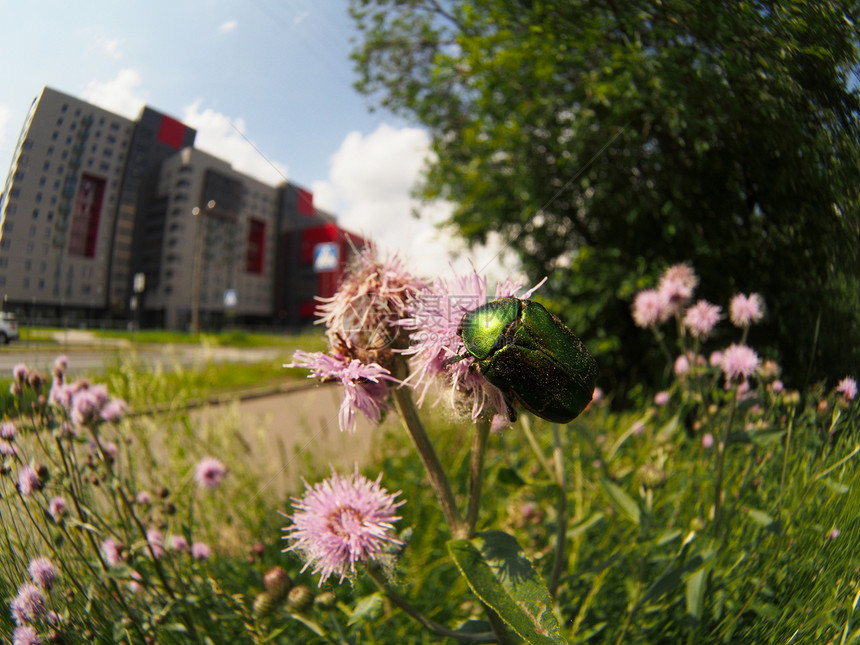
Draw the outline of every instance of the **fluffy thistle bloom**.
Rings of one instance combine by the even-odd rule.
[[[339,381],[345,390],[339,413],[339,423],[341,431],[356,432],[356,412],[361,411],[367,418],[376,423],[381,420],[381,410],[386,407],[385,402],[388,396],[388,386],[386,381],[397,382],[388,369],[376,363],[364,363],[357,359],[350,359],[342,355],[334,356],[318,352],[314,353],[297,350],[293,356],[293,362],[284,367],[301,367],[311,370],[310,378],[317,378],[324,382]]]
[[[127,408],[127,404],[122,399],[114,398],[108,401],[100,411],[100,415],[103,420],[109,422],[117,422],[125,415]]]
[[[68,513],[67,502],[65,498],[61,496],[54,496],[49,503],[49,511],[55,522],[59,521]]]
[[[42,482],[35,469],[28,465],[25,465],[20,469],[18,479],[18,488],[22,496],[28,497],[42,488]]]
[[[146,538],[149,546],[148,550],[153,558],[157,559],[162,557],[165,553],[163,535],[158,529],[149,529],[146,533]]]
[[[27,378],[29,370],[26,364],[20,363],[14,365],[12,372],[14,380],[18,381],[19,383],[23,384]]]
[[[185,537],[180,535],[172,535],[170,538],[170,548],[173,550],[181,553],[189,551],[189,544]]]
[[[68,369],[69,363],[68,357],[65,355],[59,355],[55,360],[53,366],[53,370],[55,373],[58,372],[62,374]]]
[[[201,561],[208,560],[211,556],[211,548],[206,543],[200,542],[194,542],[190,548],[191,556],[195,559]]]
[[[396,347],[405,347],[406,343],[398,322],[405,317],[409,301],[425,288],[424,282],[410,273],[401,257],[397,253],[381,259],[374,246],[370,244],[357,254],[340,286],[333,297],[320,299],[318,324],[325,324],[332,354],[370,364],[375,363],[391,370],[392,350]]]
[[[772,391],[777,394],[784,391],[784,383],[780,380],[775,380],[771,385]]]
[[[673,369],[676,376],[682,376],[688,372],[690,367],[690,363],[688,358],[686,354],[681,354],[675,359]]]
[[[712,304],[702,298],[694,305],[687,309],[683,322],[694,338],[703,339],[707,338],[714,327],[722,317],[720,306]]]
[[[405,502],[394,500],[401,492],[391,494],[380,485],[382,474],[372,481],[359,474],[357,470],[352,475],[342,476],[333,471],[331,476],[311,487],[305,482],[306,491],[302,499],[292,498],[294,511],[293,516],[287,516],[293,525],[285,528],[285,539],[292,543],[283,551],[298,551],[306,561],[302,571],[311,566],[314,573],[320,573],[320,585],[332,575],[339,575],[341,582],[350,573],[355,573],[355,563],[377,558],[388,545],[398,545],[402,543],[393,533],[393,523],[399,519],[394,510]]]
[[[11,422],[7,421],[8,422],[3,422],[0,426],[0,439],[8,440],[12,440],[16,437],[17,433],[17,429],[15,425]]]
[[[227,474],[228,470],[224,463],[218,459],[213,457],[205,457],[199,461],[196,465],[194,477],[199,486],[213,490],[219,487]]]
[[[850,377],[846,376],[838,383],[835,389],[836,393],[840,394],[842,398],[849,401],[854,399],[858,393],[858,388],[856,380]]]
[[[723,353],[718,350],[711,353],[709,357],[709,362],[710,366],[715,367],[719,367],[722,365]]]
[[[41,645],[42,642],[35,628],[28,624],[26,625],[19,625],[13,632],[13,638],[12,645]]]
[[[457,332],[460,322],[466,313],[487,302],[487,279],[473,268],[466,274],[438,278],[410,303],[407,316],[400,324],[410,332],[411,345],[402,353],[412,357],[413,372],[405,382],[421,391],[418,402],[420,406],[435,377],[440,375],[451,384],[452,403],[459,392],[471,400],[471,417],[476,420],[484,410],[484,406],[489,402],[499,419],[494,421],[508,426],[507,405],[500,390],[488,382],[479,371],[471,368],[472,361],[466,360],[445,364],[448,359],[467,354],[462,341]],[[544,280],[521,295],[516,295],[523,285],[507,278],[496,285],[495,298],[515,297],[527,299],[543,284]]]
[[[144,589],[143,583],[143,578],[140,573],[135,570],[131,570],[129,575],[130,575],[131,580],[129,581],[127,586],[130,591],[135,594],[139,594],[143,593]]]
[[[137,495],[135,499],[137,504],[144,506],[150,506],[152,502],[151,494],[147,491],[140,491]]]
[[[657,291],[667,304],[668,315],[672,315],[681,309],[691,298],[694,290],[698,283],[698,278],[692,268],[687,263],[673,265],[666,269],[659,282]]]
[[[648,328],[664,322],[668,319],[672,312],[666,295],[655,289],[646,289],[637,293],[634,299],[632,307],[632,314],[635,324],[642,328]]]
[[[654,403],[659,406],[664,406],[669,402],[670,398],[669,392],[664,390],[657,393],[654,398]]]
[[[37,585],[46,590],[50,590],[57,576],[57,572],[51,560],[45,557],[39,557],[32,560],[29,564],[28,569],[32,579]]]
[[[118,566],[123,560],[122,551],[122,547],[117,541],[110,537],[107,537],[101,544],[101,550],[105,560],[109,566]]]
[[[45,612],[45,598],[41,589],[36,585],[29,583],[25,583],[19,587],[17,596],[10,602],[10,607],[17,623],[20,625],[31,622],[43,616]]]
[[[714,438],[713,434],[709,433],[705,433],[702,437],[701,441],[704,448],[707,449],[711,448],[714,444]]]
[[[748,296],[744,294],[738,294],[734,296],[730,302],[729,311],[729,316],[732,323],[738,327],[747,327],[754,323],[758,323],[764,316],[764,304],[760,294],[754,293]]]
[[[759,364],[759,358],[756,352],[746,345],[732,344],[723,353],[723,357],[721,367],[725,374],[728,381],[735,381],[744,380],[754,375],[755,371]]]
[[[0,455],[13,456],[17,454],[16,446],[6,440],[0,439]]]

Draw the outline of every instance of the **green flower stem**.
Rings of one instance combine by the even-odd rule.
[[[553,460],[555,468],[555,477],[559,493],[558,498],[557,539],[553,569],[551,573],[548,589],[551,597],[555,597],[561,575],[565,567],[565,555],[567,522],[568,512],[563,450],[561,444],[561,439],[558,425],[554,423],[552,427],[553,437]]]
[[[532,431],[528,416],[524,415],[520,415],[521,426],[529,444],[541,465],[550,477],[554,477],[554,473],[553,469],[536,439]]]
[[[462,538],[466,536],[467,530],[459,511],[448,479],[443,469],[433,446],[419,417],[409,389],[405,387],[394,388],[393,394],[399,412],[407,431],[410,435],[427,472],[453,536],[457,538]]]
[[[467,532],[467,538],[474,537],[479,512],[482,486],[482,477],[487,441],[491,425],[490,419],[482,415],[476,422],[471,451],[470,464],[470,473],[469,496],[466,518]]]
[[[413,606],[408,600],[392,589],[377,567],[370,565],[365,568],[369,576],[394,604],[427,629],[441,636],[471,643],[489,643],[498,641],[496,634],[490,632],[473,634],[456,632],[430,619]]]
[[[730,414],[723,435],[722,439],[718,447],[718,459],[715,486],[714,517],[714,533],[718,535],[722,517],[722,485],[723,481],[725,456],[728,447],[727,445],[737,406],[738,394],[738,389],[735,385]]]

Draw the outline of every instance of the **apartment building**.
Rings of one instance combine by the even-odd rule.
[[[315,298],[332,294],[350,254],[365,241],[338,228],[332,215],[315,208],[310,192],[287,182],[274,188],[234,170],[228,162],[194,148],[195,131],[174,118],[146,106],[134,122],[58,91],[45,87],[28,114],[0,200],[0,290],[5,308],[27,318],[58,316],[68,320],[136,321],[146,326],[174,328],[209,328],[227,323],[296,326],[312,320]],[[334,250],[339,262],[322,267],[314,261],[314,251],[322,244]]]

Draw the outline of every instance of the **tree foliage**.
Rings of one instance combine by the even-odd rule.
[[[783,362],[789,380],[842,376],[860,363],[860,204],[860,136],[857,2],[720,2],[613,0],[607,2],[503,0],[352,0],[351,9],[361,34],[354,53],[360,89],[381,106],[424,124],[432,135],[434,157],[421,192],[427,199],[444,198],[456,204],[451,221],[470,241],[483,241],[491,230],[500,232],[532,279],[551,276],[544,293],[597,353],[610,380],[639,381],[648,358],[628,312],[631,296],[669,263],[689,260],[703,280],[697,294],[724,305],[735,291],[763,293],[770,313],[756,343],[769,344]]]

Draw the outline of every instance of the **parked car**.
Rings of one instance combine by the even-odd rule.
[[[18,324],[13,313],[4,312],[0,312],[0,344],[7,345],[10,341],[19,339],[19,335]]]

